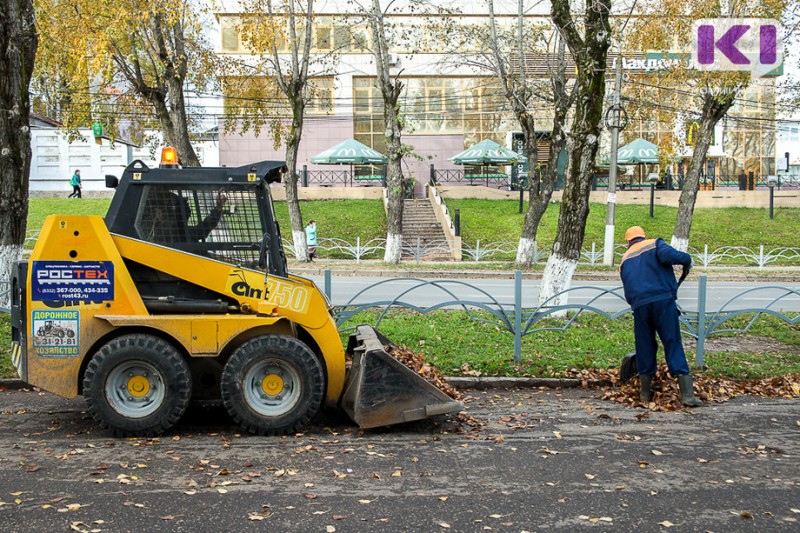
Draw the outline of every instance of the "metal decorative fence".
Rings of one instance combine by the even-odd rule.
[[[697,265],[707,267],[715,265],[724,266],[748,266],[762,269],[769,265],[789,266],[800,265],[800,248],[780,247],[768,249],[762,244],[756,249],[738,246],[726,246],[711,250],[706,244],[702,249],[690,247],[688,251]],[[353,259],[359,262],[364,259],[382,259],[385,246],[385,239],[371,239],[364,244],[358,236],[355,243],[340,239],[320,239],[317,251],[323,257],[337,259]],[[518,246],[518,242],[484,242],[477,240],[472,244],[468,241],[462,241],[462,257],[467,261],[475,262],[488,261],[515,261]],[[447,260],[445,252],[449,251],[450,242],[443,240],[424,242],[417,240],[405,240],[402,246],[405,257],[417,261],[433,259]],[[588,248],[584,248],[581,253],[582,264],[597,265],[602,264],[603,248],[596,243],[591,243]],[[549,256],[549,251],[541,248],[535,242],[533,253],[533,263],[545,262]],[[615,258],[621,258],[628,247],[624,244],[615,244],[614,253]],[[287,253],[293,253],[293,241],[285,239],[283,244]]]
[[[383,174],[383,170],[368,166],[363,167],[359,170],[349,168],[314,170],[303,169],[300,175],[300,183],[303,187],[314,186],[332,187],[341,186],[351,187],[356,186],[383,186],[385,178]]]
[[[462,309],[471,320],[491,324],[513,336],[513,350],[515,363],[521,363],[523,336],[546,331],[566,331],[584,315],[595,314],[612,321],[631,313],[631,309],[626,305],[621,285],[610,289],[594,286],[573,287],[554,296],[534,308],[523,308],[522,272],[516,270],[512,286],[513,299],[503,301],[486,290],[466,281],[416,278],[391,278],[368,285],[354,294],[342,305],[335,306],[335,316],[340,329],[355,316],[372,309],[380,310],[374,325],[378,328],[390,311],[403,308],[425,315],[439,310]],[[696,338],[695,364],[701,368],[705,362],[705,342],[709,337],[737,333],[748,333],[761,317],[771,316],[791,326],[800,324],[800,289],[774,285],[756,287],[737,293],[726,301],[716,310],[707,309],[709,289],[706,276],[700,276],[697,291],[697,309],[681,308],[680,320],[684,334]],[[328,269],[324,274],[323,290],[330,300],[333,290],[333,277]],[[435,301],[424,306],[414,303],[419,290]],[[569,297],[580,291],[590,296],[584,296],[585,303],[569,303]],[[0,282],[0,297],[8,298],[9,282]],[[369,295],[382,290],[392,296],[374,299]],[[744,327],[735,327],[734,321],[743,316],[746,320]],[[765,305],[754,307],[748,303],[756,300],[769,302]],[[462,298],[459,293],[468,292],[469,298]],[[544,320],[559,318],[559,323]],[[2,312],[9,313],[8,308],[0,308]]]
[[[520,364],[522,355],[522,340],[524,336],[545,331],[566,331],[578,321],[582,315],[592,313],[613,321],[632,312],[625,302],[621,286],[608,289],[590,286],[573,287],[554,296],[534,308],[524,308],[522,304],[522,274],[516,270],[513,285],[513,301],[501,301],[487,291],[468,282],[456,280],[435,280],[415,278],[397,278],[379,281],[355,293],[345,304],[335,307],[337,322],[340,328],[356,315],[371,309],[381,309],[373,326],[378,327],[392,309],[406,308],[422,315],[445,309],[462,309],[472,321],[490,323],[513,336],[514,356],[515,363]],[[730,298],[716,311],[707,310],[708,285],[706,276],[700,276],[697,293],[697,310],[681,308],[680,320],[684,334],[696,339],[695,365],[703,367],[705,359],[705,342],[709,337],[733,333],[748,333],[761,316],[773,316],[790,326],[800,323],[800,289],[778,286],[763,286],[743,291]],[[414,294],[417,290],[429,295],[441,295],[440,301],[423,307],[414,302]],[[393,297],[370,301],[369,293],[388,287],[398,287]],[[585,303],[555,304],[579,291],[590,294]],[[324,281],[324,290],[330,299],[332,292],[332,278],[327,270]],[[760,296],[768,304],[754,308],[746,303]],[[731,324],[735,318],[751,316],[743,328]],[[472,297],[468,299],[458,298],[458,291],[466,290]],[[558,326],[552,321],[543,323],[548,318],[561,318]],[[780,307],[784,304],[795,311],[785,311]],[[619,305],[608,304],[609,297]]]
[[[434,183],[452,183],[474,185],[481,185],[492,188],[503,189],[508,189],[513,185],[511,177],[507,174],[500,172],[492,171],[488,171],[483,172],[478,169],[473,170],[467,169],[432,169],[431,173],[431,177]]]

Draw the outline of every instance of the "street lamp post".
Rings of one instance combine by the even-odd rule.
[[[778,183],[778,179],[777,176],[768,176],[767,181],[769,188],[770,193],[769,196],[769,215],[770,219],[774,219],[774,191],[775,187]]]
[[[650,210],[649,212],[650,218],[654,218],[654,197],[655,193],[656,185],[658,181],[658,173],[652,173],[648,175],[647,179],[650,185]]]
[[[613,104],[609,109],[606,116],[606,125],[611,131],[610,162],[607,193],[607,205],[604,241],[604,252],[603,265],[613,265],[615,218],[616,190],[617,167],[619,136],[620,131],[624,128],[627,122],[627,118],[622,107],[620,97],[622,78],[622,57],[621,52],[616,59],[615,84],[613,98]],[[622,123],[623,115],[626,122]]]

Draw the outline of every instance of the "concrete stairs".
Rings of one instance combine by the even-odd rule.
[[[403,251],[402,256],[403,260],[442,261],[452,261],[448,243],[442,228],[436,217],[432,206],[428,198],[404,200],[402,232],[403,236]]]

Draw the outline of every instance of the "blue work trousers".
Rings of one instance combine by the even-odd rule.
[[[689,374],[689,370],[682,342],[676,302],[670,298],[643,305],[633,310],[637,370],[639,375],[655,375],[657,368],[656,356],[657,351],[656,332],[664,347],[666,360],[670,374],[674,377]]]

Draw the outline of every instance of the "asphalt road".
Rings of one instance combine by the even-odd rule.
[[[4,532],[85,531],[301,531],[305,532],[486,531],[797,531],[800,518],[800,401],[744,397],[689,412],[653,413],[596,399],[597,390],[535,390],[467,392],[468,416],[485,424],[477,429],[458,418],[442,418],[365,432],[336,417],[316,419],[303,434],[270,438],[242,435],[222,410],[194,407],[174,430],[158,439],[114,439],[86,418],[83,402],[30,391],[0,391],[0,523]]]
[[[424,279],[418,281],[359,276],[332,276],[331,287],[332,303],[337,306],[398,299],[422,307],[431,307],[437,304],[457,299],[488,303],[492,298],[501,304],[513,306],[514,298],[514,279],[463,278],[453,279],[440,278]],[[724,308],[729,310],[767,307],[779,296],[784,296],[779,303],[772,305],[773,310],[800,312],[800,284],[782,283],[709,280],[707,284],[706,309],[715,311]],[[594,281],[574,280],[569,296],[569,304],[590,304],[604,311],[613,312],[627,308],[619,281]],[[698,304],[698,281],[687,281],[681,287],[679,293],[679,303],[685,310],[696,311]],[[539,280],[524,279],[522,283],[522,306],[528,308],[535,308],[538,304]],[[310,276],[320,288],[324,288],[324,276]],[[794,294],[786,295],[786,289],[798,291]]]

